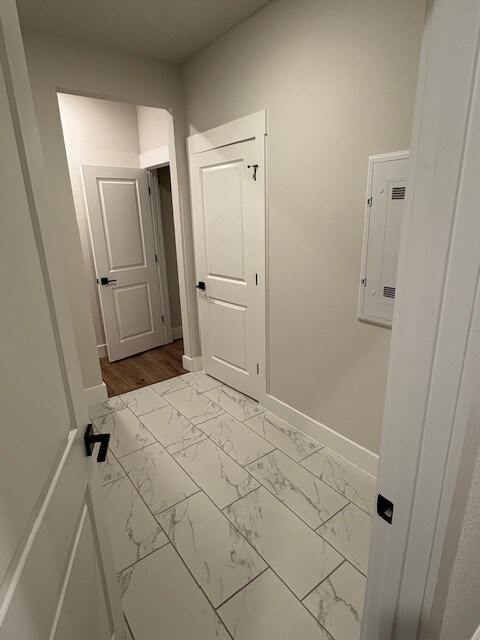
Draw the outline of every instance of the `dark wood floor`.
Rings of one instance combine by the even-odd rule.
[[[100,358],[102,377],[107,387],[109,397],[114,396],[143,387],[183,374],[188,372],[182,366],[183,340],[179,339],[167,345],[150,350],[125,359],[110,363],[107,357]]]

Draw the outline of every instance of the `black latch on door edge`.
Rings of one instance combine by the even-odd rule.
[[[201,281],[195,286],[200,290],[205,292],[206,288],[205,282]]]
[[[392,502],[380,494],[378,494],[377,501],[377,514],[387,522],[390,524],[392,523],[394,506]]]

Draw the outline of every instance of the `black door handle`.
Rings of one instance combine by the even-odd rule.
[[[100,280],[100,284],[102,285],[106,285],[112,282],[116,282],[118,280],[114,279],[109,279],[106,277],[101,277]],[[97,281],[98,283],[98,280]]]
[[[89,457],[92,456],[95,443],[100,443],[100,446],[97,458],[97,462],[105,462],[110,438],[110,434],[107,433],[103,434],[97,434],[93,433],[93,425],[88,423],[84,438],[86,451],[86,455]]]
[[[201,281],[195,286],[200,290],[205,291],[206,289],[206,287],[205,282]]]

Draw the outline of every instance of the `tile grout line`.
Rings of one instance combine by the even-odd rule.
[[[199,588],[205,596],[215,612],[228,600],[247,586],[260,575],[266,571],[269,567],[267,563],[265,568],[236,591],[218,605],[216,607],[212,602],[204,589],[197,580],[190,569],[187,563],[173,541],[165,530],[163,529],[168,540],[185,566]],[[219,508],[210,500],[206,494],[204,494],[212,503],[213,505],[225,519],[229,525],[230,525],[237,531],[230,521],[225,516]],[[261,557],[251,544],[247,540],[247,543],[255,553],[256,553]],[[205,492],[197,492],[197,494]],[[264,562],[263,558],[261,558]]]
[[[252,584],[258,578],[270,569],[271,571],[271,567],[266,563],[265,568],[243,586],[237,590],[227,598],[219,605],[215,609],[218,614],[218,610],[242,591]]]
[[[348,561],[345,558],[340,565],[333,570],[326,576],[316,585],[302,598],[302,602],[310,595],[322,584],[327,580]]]
[[[213,604],[193,574],[181,555],[176,547],[171,541],[167,533],[165,533],[168,539],[170,544],[177,555],[181,562],[184,566],[199,590],[203,593],[215,616],[217,616],[229,635],[232,637],[227,628],[225,624],[218,614]]]
[[[318,534],[317,529],[321,527],[332,518],[339,513],[343,509],[348,506],[349,502],[342,507],[318,526],[319,527],[312,527],[288,505],[284,502],[264,484],[254,476],[251,476],[260,483],[260,487],[257,488],[263,487],[273,497],[282,505],[292,513],[296,517],[302,522],[312,531],[316,533],[324,540],[324,538]],[[326,543],[333,547],[329,542],[325,540]]]
[[[342,508],[327,521],[318,527],[315,531],[320,538],[329,544],[350,564],[360,573],[366,577],[368,576],[351,562],[353,561],[350,560],[331,543],[324,539],[322,535],[317,531],[322,527],[334,517],[350,505],[357,506],[350,502]],[[371,535],[370,537],[370,545],[371,543]]]
[[[235,526],[226,516],[223,512],[223,509],[226,509],[236,502],[249,495],[258,489],[262,486],[276,499],[285,507],[295,516],[301,520],[307,526],[311,529],[312,529],[308,524],[304,522],[302,518],[301,518],[286,505],[273,494],[269,491],[267,487],[261,483],[259,487],[257,487],[249,492],[243,496],[238,497],[237,499],[228,505],[227,505],[222,509],[216,505],[213,501],[199,485],[189,473],[185,471],[181,465],[179,465],[186,474],[186,475],[190,477],[190,478],[199,489],[196,493],[186,497],[181,500],[177,503],[158,513],[157,515],[171,508],[193,496],[203,492],[206,496],[227,520],[235,529],[246,541],[250,546],[252,546],[250,542]],[[317,534],[325,543],[331,545],[343,559],[343,561],[327,576],[314,587],[303,599],[304,599],[321,584],[341,566],[346,562],[349,564],[362,575],[365,575],[347,559],[332,545],[322,538],[316,529],[313,529]],[[145,505],[152,516],[155,520],[157,524],[160,528],[165,534],[168,539],[169,540],[170,540],[169,536],[166,533],[156,518],[156,516],[151,510],[148,506],[135,485],[129,475],[125,470],[123,466],[120,461],[120,458],[122,458],[130,454],[125,454],[125,455],[118,458],[111,452],[114,457],[120,465],[122,469],[126,475],[136,491],[140,496]],[[275,571],[266,561],[260,553],[253,547],[253,548],[259,556],[265,563],[267,568],[270,568],[272,571],[277,577],[286,587],[292,594],[302,605],[315,620],[320,627],[324,628],[318,621],[305,606],[302,601],[291,589],[288,585]],[[309,470],[304,467],[300,463],[318,451],[318,450],[313,452],[301,460],[299,461],[294,460],[291,458],[295,463],[309,473],[315,478],[323,483],[327,486],[336,491],[340,495],[345,498],[345,496],[332,487],[327,483],[320,478],[319,478]],[[251,474],[250,474],[248,470],[243,467],[226,452],[214,441],[212,439],[209,435],[205,434],[206,435],[206,439],[208,439],[220,449],[229,457],[241,468],[243,469],[256,480],[259,481]],[[319,526],[317,529],[321,527],[325,524],[332,518],[345,508],[350,504],[355,504],[350,501],[345,505],[345,506]],[[153,434],[151,434],[155,441],[159,443],[163,450],[170,455],[170,457],[174,458],[173,454],[164,447]],[[264,569],[264,570],[249,582],[240,589],[236,592],[243,590],[244,589],[254,580],[260,575],[266,571],[268,569]],[[229,412],[225,410],[221,407],[219,405],[215,405],[218,406],[222,411],[222,412],[227,414],[238,420],[238,419]],[[122,407],[118,410],[120,410],[123,408],[128,408],[133,415],[143,424],[143,423],[140,416],[135,416],[135,415],[127,405],[126,407]],[[252,464],[257,460],[273,452],[271,452],[266,453],[255,460],[248,463],[246,464]],[[168,542],[164,545],[163,545],[157,549],[146,556],[143,557],[147,557],[156,551],[166,546]],[[175,549],[176,552],[179,556],[183,564],[184,563],[185,564],[178,551],[170,541],[170,543]],[[191,422],[184,414],[175,407],[172,407],[176,410],[182,415],[190,422]],[[273,443],[272,443],[265,438],[263,438],[266,442],[275,447],[274,451],[275,450],[278,450],[277,449]],[[248,426],[250,425],[245,425],[246,427],[251,429],[251,431],[260,437],[263,437],[261,436]],[[143,447],[137,450],[138,451],[148,447],[155,443],[151,443],[150,445],[145,445],[145,447]],[[209,418],[201,423],[198,423],[199,425],[204,423],[213,418]],[[196,581],[193,577],[193,574],[192,577],[197,585],[201,590],[204,593],[203,591]],[[144,425],[143,425],[148,432],[151,433],[149,429]],[[211,605],[215,611],[216,611],[209,599],[208,601]],[[198,427],[201,432],[203,430],[197,425],[192,425]],[[231,637],[232,637],[228,629],[225,627],[230,636]],[[234,593],[233,595],[228,598],[225,602],[229,599],[235,595]],[[245,421],[238,421],[244,424],[245,424]],[[357,504],[353,506],[357,506],[357,508],[361,509]],[[105,484],[109,484],[116,481],[114,480],[109,483]],[[197,391],[196,392],[200,394],[198,395],[204,395],[202,394]],[[219,608],[225,603],[223,603],[217,608]],[[140,562],[143,558],[139,560],[136,562]],[[191,573],[188,568],[187,566],[187,570]],[[205,593],[205,597],[208,599],[208,598]],[[173,406],[170,402],[168,403],[172,406]],[[115,480],[118,480],[122,479],[120,478],[119,478]],[[182,450],[178,450],[181,451],[185,450],[185,448]],[[212,402],[208,397],[209,396],[206,397]],[[250,418],[245,419],[248,420],[252,418]],[[188,445],[188,447],[194,445]],[[288,454],[284,454],[289,457]],[[224,624],[223,621],[222,619],[222,624]],[[174,461],[178,464],[176,460]],[[116,412],[112,412],[110,413],[114,413]],[[256,415],[260,415],[262,414],[258,414]],[[198,443],[194,443],[192,444],[196,444]],[[201,442],[204,441],[203,439]],[[164,394],[167,395],[169,394]],[[212,403],[215,404],[217,403]],[[109,415],[111,414],[106,414]],[[145,415],[147,414],[142,414]],[[256,416],[251,416],[254,417]],[[130,452],[133,453],[135,452]],[[177,453],[179,452],[174,452]],[[371,514],[366,514],[369,515]]]
[[[167,535],[166,537],[166,542],[159,547],[151,551],[147,554],[141,558],[138,559],[124,568],[117,572],[116,573],[117,578],[122,573],[134,567],[140,562],[141,562],[153,554],[167,546],[171,543]],[[162,531],[164,531],[162,527]]]
[[[253,545],[243,533],[236,527],[234,523],[230,521],[232,525],[238,532],[255,550],[260,557],[266,564],[274,574],[285,586],[295,598],[315,621],[318,625],[328,633],[329,633],[319,622],[316,618],[305,605],[300,597],[296,595],[287,583],[280,576],[275,570],[266,560],[263,556]],[[338,568],[345,561],[343,561],[335,568]]]

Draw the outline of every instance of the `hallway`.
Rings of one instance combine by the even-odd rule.
[[[96,429],[111,433],[108,462],[98,465],[124,609],[134,640],[153,640],[160,633],[171,640],[206,640],[234,638],[240,640],[290,640],[296,636],[306,640],[356,640],[360,634],[375,486],[373,478],[282,421],[265,413],[257,403],[201,372],[182,375],[95,405],[89,409]]]

